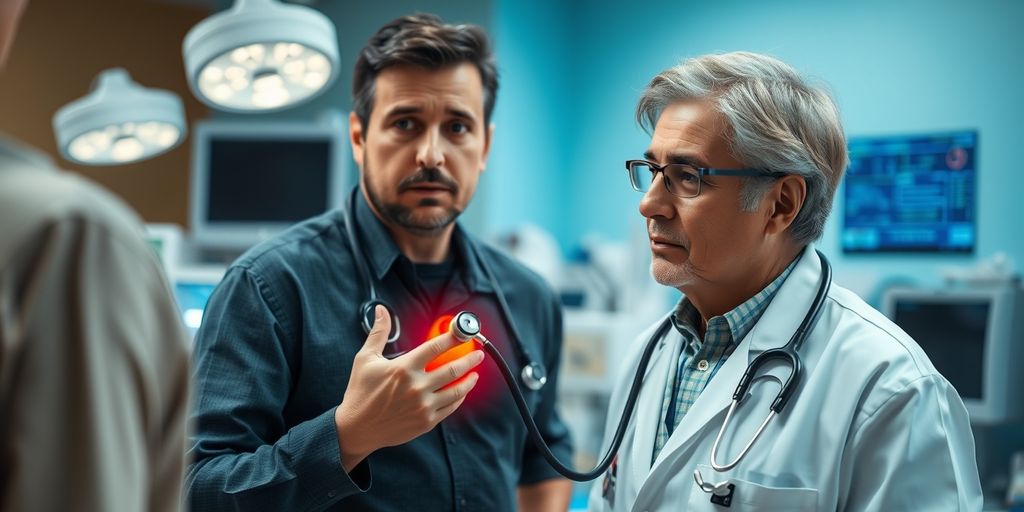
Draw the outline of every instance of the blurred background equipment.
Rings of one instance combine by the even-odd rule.
[[[163,90],[145,88],[134,82],[123,68],[106,69],[97,77],[89,94],[60,108],[53,117],[53,126],[59,150],[64,158],[79,164],[98,166],[119,165],[142,161],[168,151],[184,140],[186,128],[182,102],[176,94]]]
[[[226,270],[225,266],[207,265],[178,267],[173,275],[169,275],[172,283],[174,293],[181,311],[182,320],[190,336],[194,338],[196,332],[201,324],[205,308],[211,294],[223,277]]]
[[[193,159],[190,209],[192,242],[199,248],[242,250],[285,229],[292,224],[342,205],[344,193],[354,184],[345,173],[350,160],[345,135],[347,131],[339,113],[334,112],[312,121],[284,120],[211,120],[197,124],[193,137]]]
[[[973,424],[1004,423],[1024,419],[1024,336],[1024,293],[1016,286],[928,289],[892,288],[884,297],[883,312],[912,337],[924,350],[938,371],[949,380],[965,402]]]
[[[284,4],[274,0],[237,0],[231,9],[217,13],[202,21],[189,31],[183,42],[184,61],[189,85],[196,97],[211,107],[237,113],[256,113],[276,111],[293,107],[308,101],[320,94],[338,77],[340,61],[335,26],[323,13],[308,7]]]
[[[987,508],[998,507],[1003,501],[1011,476],[1006,470],[1011,467],[1010,454],[1024,449],[1024,319],[1024,291],[1015,280],[1000,284],[951,286],[940,288],[891,288],[883,296],[883,312],[913,338],[922,348],[937,369],[954,387],[967,407],[975,438],[977,459]]]

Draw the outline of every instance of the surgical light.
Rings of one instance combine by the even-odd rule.
[[[169,91],[145,88],[134,82],[123,68],[112,68],[104,71],[97,77],[89,94],[62,107],[54,114],[53,125],[60,153],[67,160],[86,165],[115,165],[140,161],[163,153],[173,148],[183,140],[186,130],[184,111],[180,97]]]
[[[309,7],[282,4],[274,0],[237,0],[232,8],[203,20],[189,31],[184,40],[183,52],[188,81],[191,89],[198,99],[210,106],[222,110],[240,113],[268,112],[289,108],[312,99],[324,91],[338,76],[340,62],[335,27],[325,15]]]

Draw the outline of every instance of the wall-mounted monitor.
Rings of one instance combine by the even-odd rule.
[[[349,186],[346,170],[350,158],[347,149],[347,129],[338,114],[318,121],[215,120],[198,123],[193,132],[193,157],[190,212],[190,229],[193,240],[200,248],[244,249],[283,230],[293,224],[343,204],[344,193]]]
[[[939,372],[954,386],[966,405],[972,421],[977,424],[996,424],[1024,417],[1024,324],[1024,293],[1016,286],[1001,287],[931,290],[904,288],[892,288],[883,297],[883,312],[913,338],[922,348]]]
[[[977,237],[976,211],[977,133],[972,130],[953,133],[852,138],[848,141],[850,161],[844,184],[842,244],[844,252],[941,252],[964,253],[974,251]]]

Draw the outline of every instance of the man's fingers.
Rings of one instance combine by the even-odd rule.
[[[438,397],[437,408],[437,414],[442,414],[442,418],[446,417],[457,409],[465,399],[470,391],[474,388],[479,378],[477,372],[472,372],[455,385],[434,394]]]
[[[423,343],[406,354],[403,359],[416,368],[423,368],[430,362],[449,349],[454,347],[462,343],[456,339],[449,333],[444,333],[436,337]]]
[[[484,352],[481,350],[474,350],[469,353],[428,372],[427,377],[428,388],[438,390],[451,383],[461,378],[473,368],[480,364],[484,359]]]
[[[382,355],[389,335],[391,330],[391,320],[390,315],[384,306],[377,304],[375,307],[375,319],[372,328],[365,341],[363,349],[377,355]]]

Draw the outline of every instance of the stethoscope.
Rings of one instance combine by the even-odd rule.
[[[802,322],[787,344],[782,347],[763,352],[749,364],[734,393],[732,403],[713,446],[711,457],[712,467],[718,471],[726,471],[736,466],[772,419],[780,414],[799,384],[801,373],[801,360],[797,352],[813,328],[821,314],[825,298],[831,284],[831,267],[826,257],[820,251],[816,251],[822,266],[822,275],[816,295]],[[625,402],[625,406],[607,451],[595,468],[587,472],[578,472],[566,466],[557,459],[541,436],[524,397],[516,382],[516,377],[499,351],[482,332],[480,319],[473,312],[463,311],[452,317],[449,330],[456,339],[462,342],[473,340],[480,344],[498,367],[507,385],[532,441],[549,464],[562,475],[574,481],[587,481],[595,479],[608,469],[620,447],[638,398],[649,362],[656,348],[672,326],[670,317],[665,319],[651,336],[642,354]],[[725,429],[737,407],[746,397],[747,391],[757,372],[765,363],[773,359],[779,359],[790,364],[790,374],[772,405],[768,416],[735,460],[725,465],[716,464],[717,450]],[[360,321],[367,335],[373,325],[375,305],[383,305],[392,319],[392,329],[387,343],[395,343],[400,333],[398,318],[393,309],[379,296],[354,229],[356,188],[350,196],[344,214],[345,226],[356,264],[370,291],[370,299],[360,306]],[[525,364],[519,376],[522,383],[529,389],[536,391],[542,388],[547,381],[545,369],[529,355],[514,321],[502,290],[498,285],[493,273],[472,240],[467,240],[467,244],[474,253],[495,292],[500,308],[508,323],[519,355]],[[727,481],[717,484],[705,483],[697,469],[694,476],[700,488],[713,494],[712,500],[728,506],[728,501],[715,501],[730,498],[733,485]]]
[[[821,314],[825,300],[831,284],[831,266],[826,257],[819,251],[815,251],[821,263],[822,273],[814,300],[798,328],[787,343],[781,347],[764,351],[751,361],[740,380],[733,394],[732,402],[712,447],[710,458],[711,466],[715,471],[724,472],[734,468],[748,452],[753,444],[757,440],[771,420],[781,413],[797,388],[801,377],[802,370],[799,349],[812,330]],[[717,464],[719,446],[728,425],[735,411],[747,396],[748,389],[759,369],[772,360],[779,360],[790,367],[789,375],[770,407],[769,413],[749,441],[733,460],[724,464]],[[717,483],[704,482],[699,469],[694,469],[694,478],[698,486],[704,491],[712,494],[712,502],[729,506],[734,485],[727,480]]]
[[[787,344],[782,347],[765,351],[758,356],[749,364],[734,393],[732,404],[715,441],[712,451],[712,466],[718,471],[725,471],[737,465],[772,418],[781,413],[798,386],[801,374],[801,362],[798,350],[809,335],[821,314],[824,302],[831,284],[831,267],[826,257],[820,251],[816,251],[822,266],[822,274],[816,295],[802,322]],[[671,318],[666,318],[653,333],[642,354],[625,402],[625,406],[607,451],[594,469],[588,472],[579,472],[565,466],[555,457],[541,437],[533,420],[525,401],[514,385],[514,377],[501,355],[482,333],[479,319],[472,312],[462,311],[452,319],[450,331],[460,341],[477,340],[497,364],[510,388],[517,407],[527,427],[530,438],[553,468],[565,477],[577,481],[589,481],[604,473],[612,463],[621,445],[629,420],[632,416],[648,365],[656,348],[672,327]],[[768,418],[763,422],[755,435],[735,460],[725,465],[717,465],[717,450],[725,429],[737,407],[745,399],[749,387],[760,368],[769,361],[777,358],[790,365],[790,374],[772,405]],[[733,484],[726,482],[715,484],[704,483],[699,471],[695,471],[695,477],[701,489],[714,494],[712,500],[728,506],[728,501],[715,501],[729,499]]]
[[[360,188],[354,188],[349,197],[343,215],[344,223],[356,266],[369,290],[369,300],[363,302],[359,308],[360,322],[365,333],[369,334],[374,322],[376,305],[382,305],[390,316],[392,328],[389,334],[385,351],[388,357],[397,357],[401,353],[394,350],[395,342],[399,339],[401,332],[400,320],[394,309],[379,296],[373,276],[369,270],[366,257],[355,231],[355,198]],[[546,384],[547,378],[545,368],[533,358],[525,345],[512,315],[504,294],[489,266],[472,240],[467,238],[467,243],[482,267],[496,295],[500,309],[508,323],[512,336],[515,341],[514,345],[524,365],[520,374],[521,381],[529,390],[538,391]]]

